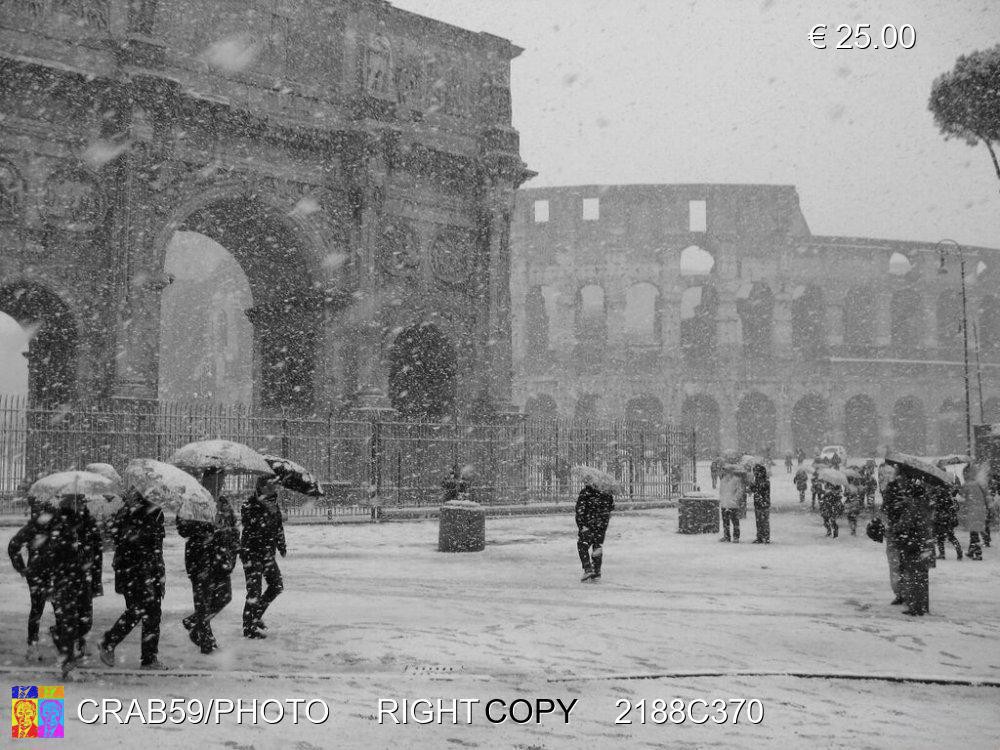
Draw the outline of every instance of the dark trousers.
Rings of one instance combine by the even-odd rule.
[[[839,528],[837,522],[836,517],[823,515],[823,522],[827,532],[827,536],[830,536],[832,531],[832,537],[838,537],[839,533]]]
[[[769,508],[755,508],[755,516],[757,540],[764,543],[769,543],[770,539]]]
[[[585,571],[592,571],[596,574],[600,574],[603,558],[603,545],[609,520],[600,520],[585,527],[579,527],[577,547],[580,560]]]
[[[951,543],[955,547],[957,556],[961,558],[963,553],[961,545],[956,536],[952,528],[938,530],[935,535],[936,543],[940,558],[944,558],[945,552],[945,545],[946,541]]]
[[[847,517],[850,531],[851,535],[856,535],[857,527],[857,522],[858,516],[854,514],[848,514]]]
[[[805,492],[806,492],[805,488],[803,488],[798,490],[799,494],[799,501],[800,503],[804,502],[805,496]]]
[[[206,575],[197,575],[191,578],[194,608],[194,612],[186,618],[193,624],[191,629],[195,641],[202,647],[215,641],[211,626],[211,620],[228,605],[232,598],[231,575],[217,573]]]
[[[711,485],[713,489],[717,489],[717,483],[718,479],[716,475],[712,475],[711,478]]]
[[[969,557],[973,559],[982,559],[982,547],[980,541],[980,533],[975,531],[970,531],[970,538],[968,552]]]
[[[922,558],[919,551],[904,551],[900,552],[900,568],[901,594],[910,611],[922,614],[929,613],[929,584],[928,565]]]
[[[67,660],[74,660],[80,656],[80,645],[92,622],[92,594],[89,586],[65,585],[56,587],[53,592],[52,601],[55,618],[55,625],[52,631],[54,643],[58,651],[65,656]]]
[[[104,634],[103,643],[112,648],[116,648],[141,621],[141,664],[149,664],[157,660],[161,617],[161,600],[147,591],[128,591],[124,595],[126,609],[110,629]]]
[[[268,607],[283,590],[283,582],[280,570],[273,555],[262,556],[246,556],[243,561],[244,570],[246,581],[246,600],[243,612],[243,623],[244,631],[248,631],[254,628],[261,620]],[[262,583],[266,583],[266,589],[262,590]]]
[[[730,540],[739,541],[740,535],[740,510],[737,508],[722,508],[721,512],[724,540]],[[732,527],[732,536],[730,533],[730,524]]]
[[[29,585],[30,608],[28,617],[27,636],[27,641],[29,644],[37,642],[39,637],[40,621],[43,613],[45,603],[48,597],[46,589],[42,586],[35,586]]]

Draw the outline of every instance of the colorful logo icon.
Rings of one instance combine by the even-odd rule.
[[[11,710],[12,724],[11,735],[13,739],[42,738],[64,738],[64,686],[32,686],[12,686]]]

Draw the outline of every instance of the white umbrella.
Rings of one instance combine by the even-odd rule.
[[[577,465],[572,467],[572,472],[578,475],[583,484],[590,486],[601,492],[615,493],[618,489],[618,482],[613,476],[599,469],[585,465]]]
[[[243,444],[226,440],[216,439],[189,443],[175,451],[168,462],[176,466],[195,470],[219,469],[232,473],[271,475],[273,472],[263,457],[251,448]]]
[[[818,473],[818,478],[822,481],[834,485],[838,485],[844,488],[849,488],[850,484],[847,477],[843,472],[829,468],[823,468]]]
[[[903,453],[890,451],[886,453],[885,462],[900,464],[916,471],[922,474],[928,479],[932,479],[949,487],[952,483],[951,476],[943,469],[918,457]]]
[[[214,521],[216,512],[216,503],[210,492],[188,473],[175,466],[152,459],[143,458],[131,460],[125,470],[124,485],[130,490],[136,490],[147,500],[164,509],[175,513],[183,520]]]
[[[28,491],[28,495],[35,498],[39,502],[57,505],[61,497],[67,495],[82,495],[88,500],[99,499],[103,501],[105,495],[114,495],[118,490],[113,482],[102,475],[92,472],[75,470],[55,473],[42,478],[32,484]]]
[[[120,488],[123,486],[122,482],[122,478],[117,471],[111,464],[105,463],[90,463],[85,466],[83,470],[101,475],[113,482]]]

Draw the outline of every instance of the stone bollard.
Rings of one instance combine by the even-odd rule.
[[[467,500],[448,501],[440,507],[439,520],[439,552],[466,552],[483,551],[485,547],[485,509],[478,503]]]
[[[690,492],[683,494],[678,503],[678,532],[686,534],[718,533],[720,527],[718,498],[714,493],[704,492]]]

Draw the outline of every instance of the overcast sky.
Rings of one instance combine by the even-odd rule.
[[[539,175],[530,185],[708,182],[795,184],[812,233],[932,241],[943,238],[1000,248],[1000,186],[985,148],[942,139],[926,106],[933,78],[952,68],[958,55],[1000,43],[1000,0],[882,0],[875,2],[776,0],[394,0],[393,5],[457,25],[506,37],[526,50],[512,65],[512,90],[515,125],[521,133],[522,157]],[[917,35],[913,49],[835,50],[840,24],[869,23],[879,34],[885,25],[911,24]],[[813,25],[827,23],[827,50],[814,49],[807,37]]]

